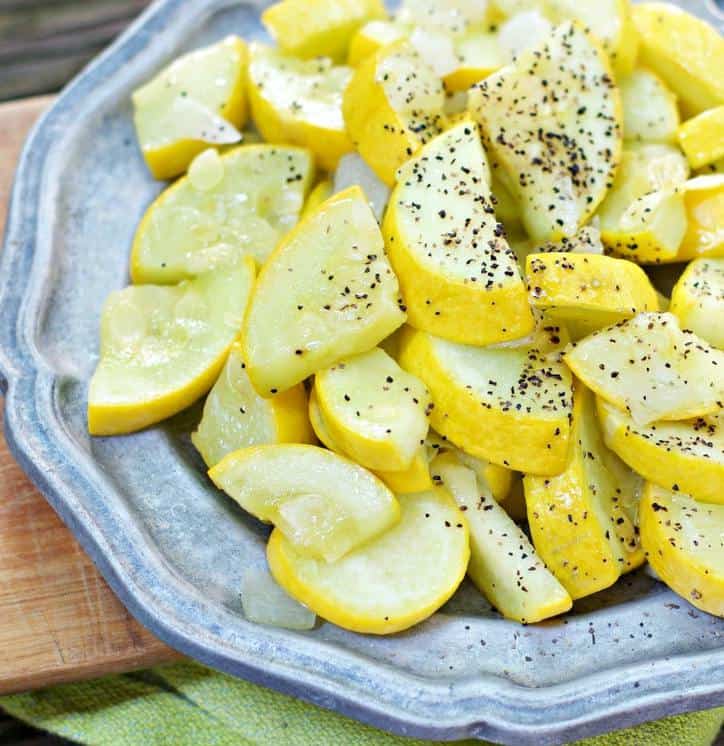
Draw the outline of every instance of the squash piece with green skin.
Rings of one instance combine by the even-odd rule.
[[[331,562],[337,560],[361,545],[392,527],[399,519],[399,505],[390,491],[374,476],[358,465],[330,451],[311,445],[289,444],[255,446],[232,452],[208,472],[211,480],[243,508],[262,521],[275,523],[301,553]]]
[[[292,387],[320,369],[329,367],[342,358],[372,349],[405,321],[405,313],[400,309],[399,286],[385,255],[381,232],[364,195],[358,187],[353,187],[327,200],[284,238],[262,269],[244,322],[242,342],[250,379],[261,396],[268,396]]]

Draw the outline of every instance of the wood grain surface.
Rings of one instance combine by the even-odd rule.
[[[9,454],[0,425],[0,693],[20,691],[45,685],[145,667],[175,659],[179,655],[160,642],[130,616],[54,512],[25,476]],[[49,98],[37,98],[0,105],[0,234],[4,227],[6,206],[15,162],[26,133],[49,102]]]
[[[148,4],[149,0],[0,0],[0,100],[56,91],[125,28],[132,19]]]

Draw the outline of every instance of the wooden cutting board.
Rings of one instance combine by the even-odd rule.
[[[132,618],[115,596],[58,517],[21,471],[8,452],[0,423],[0,694],[151,666],[180,657]],[[45,97],[0,105],[0,236],[4,229],[6,209],[15,163],[28,130],[52,99]]]

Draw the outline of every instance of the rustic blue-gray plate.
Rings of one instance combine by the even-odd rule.
[[[31,135],[20,162],[0,266],[0,369],[6,382],[6,433],[11,450],[88,552],[119,597],[142,623],[173,647],[209,665],[401,734],[442,739],[479,737],[510,744],[555,744],[675,713],[724,704],[724,620],[702,614],[643,573],[624,578],[616,588],[580,603],[565,619],[527,628],[501,619],[471,587],[463,587],[442,611],[412,631],[385,638],[356,635],[325,623],[303,634],[247,623],[241,611],[239,588],[243,568],[264,562],[265,529],[213,488],[186,436],[199,411],[190,411],[161,426],[133,436],[92,440],[86,433],[86,391],[97,357],[99,315],[105,295],[127,283],[127,262],[133,231],[143,211],[162,186],[151,179],[136,147],[128,95],[137,85],[178,53],[233,32],[249,38],[263,35],[258,19],[262,2],[214,0],[159,0],[133,27],[68,87]]]

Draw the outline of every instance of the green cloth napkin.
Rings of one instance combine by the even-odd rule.
[[[264,688],[218,673],[194,663],[182,663],[157,668],[146,672],[109,677],[94,681],[62,685],[40,691],[0,698],[0,707],[9,714],[34,726],[79,743],[102,746],[252,746],[422,746],[431,742],[392,736],[339,715]],[[719,709],[679,716],[578,742],[579,746],[711,746],[724,720],[724,707]],[[465,746],[480,746],[480,741],[464,741]]]

